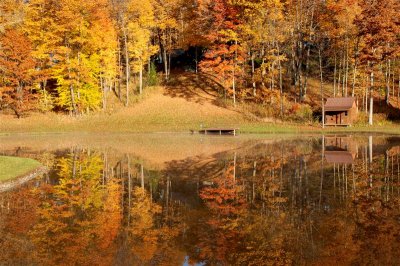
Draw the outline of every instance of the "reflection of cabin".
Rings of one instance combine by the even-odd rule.
[[[340,163],[347,164],[352,164],[354,161],[355,157],[355,153],[352,153],[348,151],[325,151],[325,157],[327,162],[329,163],[333,163],[342,164]]]
[[[356,156],[358,148],[356,142],[352,141],[351,137],[328,136],[324,137],[323,144],[324,155],[328,163],[347,164],[352,164]]]
[[[388,155],[391,156],[395,156],[400,154],[400,146],[396,146],[394,147],[393,147],[389,150],[387,152]]]
[[[358,113],[358,108],[356,98],[352,97],[344,97],[340,98],[328,98],[324,106],[324,121],[326,126],[347,126],[352,125],[357,117]]]
[[[357,153],[358,147],[358,146],[357,142],[352,139],[352,137],[348,136],[338,136],[334,135],[336,136],[325,136],[324,139],[324,149],[327,150],[331,150],[336,151],[340,150],[344,151],[348,151],[352,152]]]

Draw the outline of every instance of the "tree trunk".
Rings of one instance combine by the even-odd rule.
[[[233,97],[233,103],[235,107],[236,105],[236,86],[235,73],[237,62],[237,40],[235,40],[235,53],[234,64],[232,80]]]
[[[399,73],[399,86],[397,88],[397,107],[400,107],[400,71]]]
[[[198,74],[198,48],[196,45],[195,50],[195,73]]]
[[[357,38],[356,51],[355,49],[354,62],[353,75],[352,92],[352,97],[356,96],[355,95],[355,85],[356,81],[357,65],[358,54],[359,52],[358,53],[359,45],[359,38]]]
[[[70,87],[71,103],[72,107],[72,111],[73,115],[76,115],[77,113],[76,109],[75,96],[74,89],[72,85],[72,84],[68,87]]]
[[[118,42],[118,69],[119,73],[118,88],[118,97],[121,102],[122,102],[121,87],[123,73],[122,71],[121,48],[121,44],[119,39]]]
[[[339,56],[339,65],[338,74],[337,89],[337,95],[339,95],[339,93],[341,85],[341,80],[342,64],[342,59],[340,54]],[[341,95],[342,97],[343,95],[343,90]]]
[[[143,64],[141,63],[139,74],[139,93],[142,94],[143,92]]]
[[[129,74],[129,59],[128,44],[127,35],[124,29],[124,37],[125,55],[125,61],[126,67],[125,65],[126,71],[126,100],[125,105],[128,106],[129,104],[129,81],[130,83]]]
[[[370,101],[369,118],[369,125],[373,126],[373,94],[374,78],[374,74],[375,73],[371,72],[371,76],[370,80],[371,84],[370,89]]]
[[[386,65],[386,69],[385,73],[386,81],[385,100],[386,104],[389,105],[390,99],[390,74],[391,68],[390,70],[391,64],[391,60],[389,59]]]
[[[282,73],[282,69],[280,55],[280,48],[278,44],[278,48],[279,64],[279,79],[280,97],[280,115],[282,120],[283,118],[284,111],[283,98],[283,86]]]
[[[396,60],[393,60],[392,75],[392,97],[395,98],[395,84],[396,86],[395,79],[395,72]]]
[[[367,116],[368,114],[368,84],[370,83],[368,74],[367,77],[366,75],[367,79],[366,86],[364,86],[365,88],[365,96],[364,94],[365,102],[365,107],[364,109]]]
[[[163,54],[164,68],[165,76],[165,80],[168,81],[168,61],[167,54],[165,46],[163,46]]]
[[[106,108],[106,104],[105,100],[106,102],[105,95],[105,87],[104,82],[102,77],[100,77],[100,85],[102,93],[102,106],[103,112]]]
[[[347,98],[348,95],[348,81],[349,65],[349,56],[348,41],[348,37],[346,37],[346,63],[345,80],[345,94]]]
[[[170,76],[171,66],[171,53],[168,53],[168,58],[167,56],[168,60],[168,70],[167,68],[168,74],[168,80]]]
[[[320,91],[321,97],[322,115],[322,126],[324,129],[325,125],[325,114],[324,105],[323,88],[323,77],[322,62],[321,49],[320,47],[318,51],[319,53],[319,60],[320,78]]]
[[[251,51],[251,61],[252,73],[251,71],[252,75],[252,80],[253,92],[253,96],[256,96],[256,90],[255,73],[255,66],[254,57],[254,53],[255,52]]]
[[[141,186],[144,191],[144,167],[142,163],[141,165],[141,174],[140,172],[141,180]]]
[[[334,80],[333,85],[333,97],[336,97],[336,81],[337,65],[337,55],[335,52],[334,67],[334,78],[333,82]]]
[[[342,75],[343,73],[342,80],[342,96],[346,96],[345,91],[345,86],[346,70],[346,54],[344,50],[343,52],[343,71]]]

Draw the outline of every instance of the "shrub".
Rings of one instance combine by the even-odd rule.
[[[380,113],[376,113],[374,114],[373,115],[373,124],[375,125],[379,125],[379,126],[391,124],[391,121],[388,120],[387,114]],[[357,119],[354,123],[354,125],[363,126],[365,126],[369,124],[369,114],[367,114],[364,112],[359,112],[358,115]]]
[[[148,86],[157,86],[159,84],[159,80],[155,64],[153,63],[155,62],[151,62],[149,71],[147,77],[145,81],[145,85]]]
[[[45,90],[39,90],[38,103],[38,110],[41,112],[48,112],[54,109],[54,98],[50,93]]]
[[[312,122],[313,120],[313,112],[311,108],[308,104],[300,104],[296,103],[292,105],[292,106],[289,113],[289,119],[292,120],[299,122]]]

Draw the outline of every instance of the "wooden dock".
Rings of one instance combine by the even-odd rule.
[[[233,128],[208,128],[200,130],[199,131],[200,134],[211,135],[231,135],[236,136],[237,132],[237,129]]]

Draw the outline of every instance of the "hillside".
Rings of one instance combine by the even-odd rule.
[[[109,94],[109,102],[107,111],[100,111],[75,117],[58,113],[32,113],[18,120],[12,115],[0,114],[1,121],[0,126],[0,132],[18,132],[22,133],[33,132],[146,132],[188,132],[192,129],[197,130],[203,127],[235,127],[247,132],[285,132],[292,133],[302,131],[313,131],[319,127],[318,123],[306,122],[287,122],[283,123],[279,119],[268,117],[259,117],[254,110],[258,111],[267,108],[262,105],[239,104],[236,108],[230,103],[231,99],[224,100],[220,98],[221,92],[218,92],[218,86],[203,76],[187,72],[183,72],[172,76],[169,82],[164,86],[146,88],[142,96],[131,96],[129,107],[125,107],[113,94]],[[310,78],[308,94],[303,102],[307,104],[317,113],[320,107],[319,81]],[[375,102],[375,111],[389,113],[385,104]],[[325,84],[324,89],[324,97],[329,97],[331,93],[331,84]],[[293,101],[296,96],[296,92],[286,92],[286,97]],[[365,128],[359,129],[363,131],[374,130],[382,130],[378,128]],[[391,108],[392,114],[399,111],[395,108]]]
[[[217,95],[213,93],[211,87],[206,88],[196,85],[190,81],[192,77],[190,76],[182,76],[178,79],[171,82],[171,85],[150,88],[140,97],[133,98],[129,107],[125,107],[114,98],[107,112],[101,112],[75,117],[59,114],[42,114],[34,113],[25,118],[17,119],[11,115],[0,115],[2,122],[0,125],[0,131],[13,132],[48,132],[71,131],[112,132],[149,132],[172,131],[189,131],[190,128],[196,130],[202,127],[237,127],[247,121],[242,114],[216,105]]]

